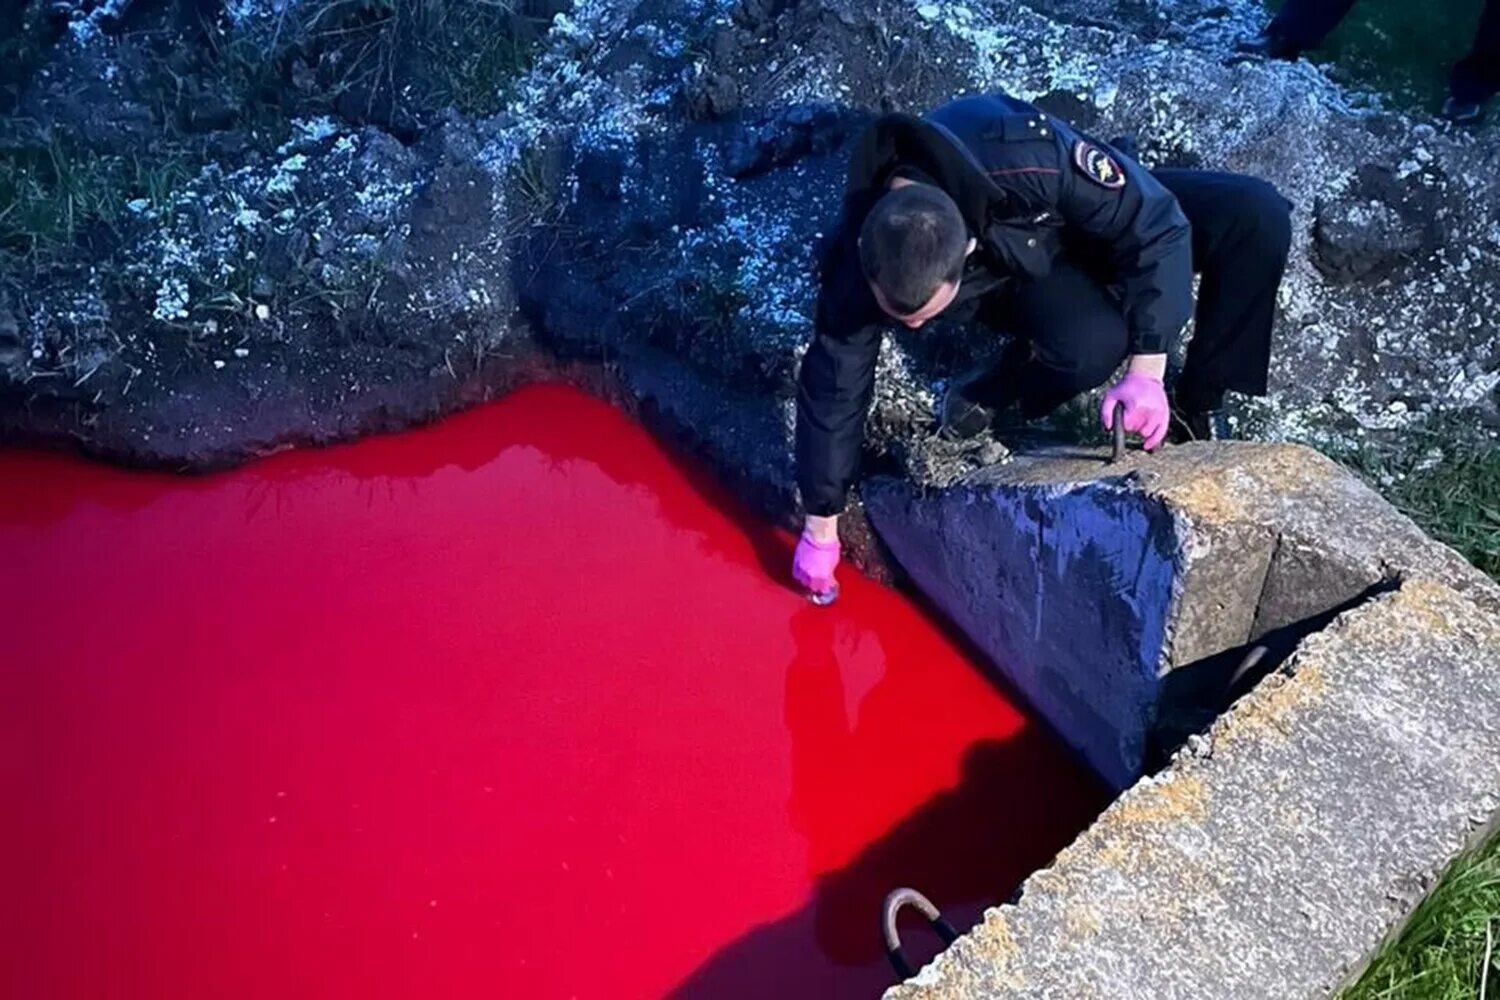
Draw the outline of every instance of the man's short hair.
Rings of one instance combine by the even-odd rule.
[[[873,207],[862,224],[860,236],[860,261],[865,277],[879,287],[889,305],[902,316],[919,312],[944,282],[957,282],[962,274],[969,238],[966,224],[955,202],[942,189],[926,184],[908,184],[886,193]]]

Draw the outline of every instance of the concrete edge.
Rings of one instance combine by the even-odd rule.
[[[1500,621],[1455,589],[1434,579],[1406,578],[1397,589],[1339,617],[1330,628],[1305,640],[1289,663],[1219,719],[1195,753],[1182,752],[1165,772],[1136,783],[1046,869],[1027,880],[1019,903],[989,910],[983,923],[908,982],[887,992],[886,1000],[939,1000],[943,998],[1101,996],[1152,998],[1326,996],[1361,966],[1500,806]]]

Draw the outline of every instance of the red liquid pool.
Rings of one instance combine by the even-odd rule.
[[[555,998],[872,996],[892,980],[878,940],[878,903],[889,888],[911,883],[969,923],[1051,856],[1101,807],[1104,795],[916,609],[896,594],[846,572],[841,602],[815,609],[782,585],[791,544],[697,480],[617,411],[566,388],[543,385],[423,430],[329,450],[287,453],[228,474],[197,478],[130,473],[61,456],[0,452],[0,996],[22,998],[432,997]]]

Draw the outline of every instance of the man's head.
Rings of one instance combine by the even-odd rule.
[[[862,269],[882,310],[914,329],[943,311],[956,296],[965,260],[975,247],[957,205],[944,191],[930,184],[904,183],[884,195],[873,207],[863,223],[859,239],[859,252]]]

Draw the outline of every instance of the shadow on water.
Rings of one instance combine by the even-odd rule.
[[[880,904],[891,889],[909,884],[931,897],[961,931],[979,921],[985,908],[1007,900],[1027,876],[1044,865],[1099,813],[1108,799],[1106,791],[1082,774],[1043,727],[1028,722],[1005,738],[980,741],[967,749],[954,787],[939,790],[915,811],[868,844],[849,845],[850,828],[859,829],[857,789],[902,781],[903,754],[921,754],[922,730],[934,721],[914,715],[900,678],[885,677],[860,701],[857,719],[849,720],[836,650],[838,618],[811,606],[792,618],[796,655],[787,670],[785,712],[792,743],[791,822],[807,839],[812,870],[834,863],[816,876],[810,898],[802,908],[723,947],[669,995],[680,1000],[719,998],[872,996],[894,980],[879,935]],[[901,922],[908,955],[918,965],[930,959],[938,949],[935,936],[915,917]]]
[[[1483,0],[1449,0],[1443,3],[1412,3],[1405,0],[1366,0],[1357,4],[1343,23],[1311,58],[1328,69],[1338,81],[1386,95],[1399,108],[1421,112],[1432,109],[1446,96],[1450,65],[1465,55],[1471,46],[1484,4]],[[1267,5],[1273,12],[1285,6],[1283,1]]]

